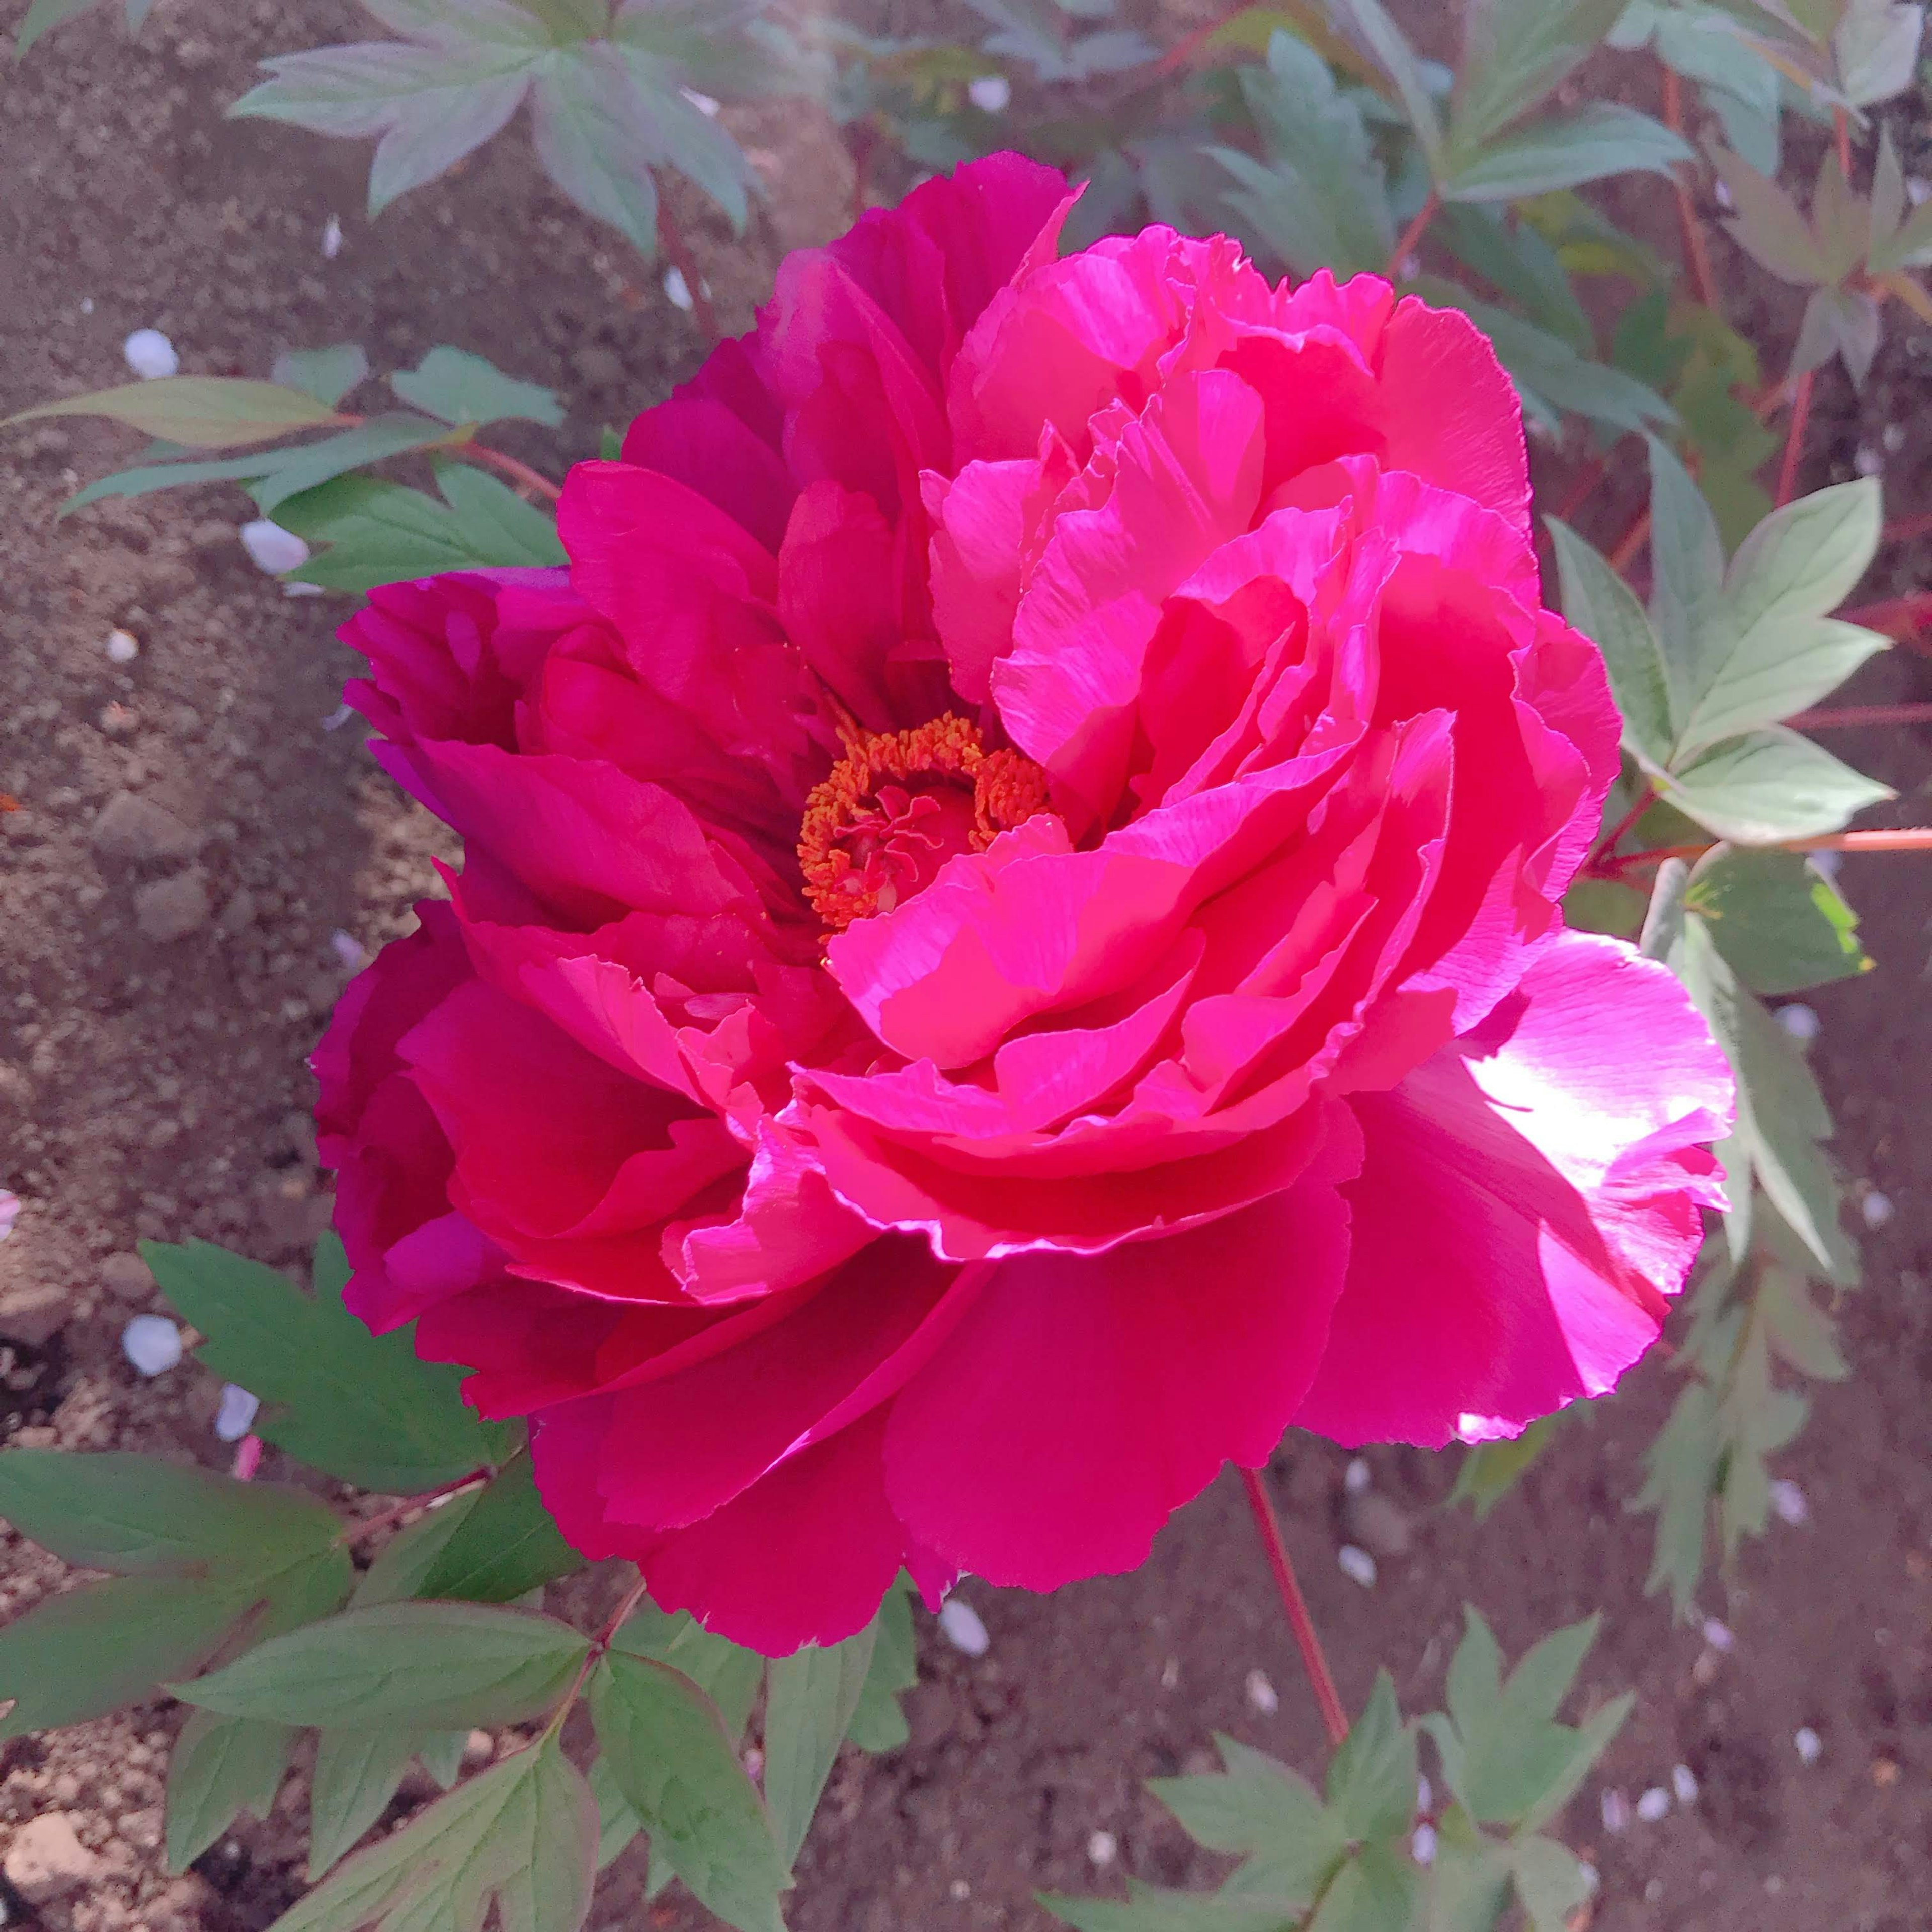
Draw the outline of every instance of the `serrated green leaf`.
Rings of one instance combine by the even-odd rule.
[[[448,424],[476,426],[506,419],[530,420],[552,428],[561,425],[565,412],[560,398],[550,389],[505,375],[482,357],[446,345],[430,349],[415,370],[397,373],[389,378],[392,388],[403,400]]]
[[[1736,212],[1724,224],[1735,240],[1762,266],[1783,280],[1808,288],[1828,284],[1834,279],[1810,224],[1786,191],[1736,154],[1719,150],[1712,155],[1712,164],[1730,196]]]
[[[850,1741],[869,1753],[882,1754],[898,1750],[909,1740],[910,1730],[898,1700],[901,1694],[914,1688],[917,1681],[916,1656],[910,1600],[904,1578],[886,1593],[874,1622],[875,1642],[872,1660],[847,1732]]]
[[[251,380],[177,376],[152,380],[36,406],[0,421],[0,428],[51,416],[85,416],[104,417],[188,448],[226,448],[257,443],[335,421],[334,410],[298,390]]]
[[[1717,1478],[1721,1449],[1715,1402],[1708,1386],[1699,1381],[1684,1388],[1664,1427],[1645,1452],[1646,1482],[1628,1507],[1658,1514],[1652,1564],[1644,1588],[1647,1596],[1668,1588],[1678,1618],[1686,1617],[1702,1568],[1706,1520]]]
[[[717,1706],[734,1744],[742,1738],[766,1667],[764,1658],[703,1628],[686,1611],[669,1616],[646,1600],[613,1636],[614,1648],[666,1664],[698,1685]]]
[[[1476,0],[1468,10],[1464,52],[1455,94],[1450,134],[1451,152],[1466,157],[1483,148],[1493,136],[1545,99],[1608,33],[1623,9],[1624,0]]]
[[[327,1547],[337,1534],[338,1521],[325,1505],[298,1492],[265,1484],[242,1484],[194,1467],[124,1451],[82,1454],[54,1450],[13,1449],[0,1454],[0,1515],[22,1534],[71,1564],[127,1576],[165,1575],[214,1581],[250,1577],[286,1568],[299,1558]]]
[[[308,1875],[311,1884],[318,1882],[371,1828],[392,1802],[417,1747],[417,1733],[405,1730],[323,1730],[319,1738],[313,1778]],[[210,1714],[197,1712],[193,1722],[206,1719]]]
[[[358,1608],[409,1600],[424,1594],[422,1587],[442,1552],[474,1506],[480,1490],[455,1496],[396,1533],[357,1583],[351,1600]]]
[[[1327,1799],[1350,1838],[1370,1840],[1407,1830],[1414,1819],[1417,1788],[1417,1751],[1414,1736],[1400,1718],[1392,1680],[1385,1670],[1378,1671],[1370,1700],[1329,1764],[1327,1776]]]
[[[289,577],[335,590],[359,590],[449,571],[519,566],[555,559],[547,546],[534,551],[506,514],[476,518],[414,489],[364,476],[346,475],[281,503],[275,519],[305,540],[328,548]]]
[[[494,1906],[497,1932],[577,1932],[590,1910],[597,1839],[597,1811],[585,1780],[564,1756],[554,1732],[500,1762],[426,1809],[405,1827],[346,1862],[330,1879],[276,1922],[271,1932],[355,1932],[367,1926],[382,1932],[482,1932]]]
[[[430,1566],[416,1594],[424,1598],[452,1598],[482,1603],[506,1603],[582,1568],[584,1558],[565,1541],[536,1490],[529,1454],[515,1456],[494,1478],[466,1511]]]
[[[462,1370],[418,1360],[406,1330],[377,1338],[343,1305],[340,1246],[331,1235],[318,1247],[314,1294],[305,1295],[277,1271],[200,1240],[179,1247],[146,1242],[142,1250],[172,1306],[208,1339],[196,1352],[207,1368],[256,1394],[264,1405],[255,1430],[299,1460],[368,1490],[407,1495],[449,1482],[494,1460],[502,1440],[461,1402]]]
[[[1559,338],[1581,355],[1593,349],[1593,328],[1555,248],[1528,221],[1507,222],[1497,209],[1472,203],[1447,205],[1438,218],[1434,232],[1462,262],[1493,287],[1530,322]]]
[[[613,1649],[592,1675],[588,1696],[598,1739],[616,1786],[651,1837],[652,1857],[664,1860],[701,1903],[741,1932],[783,1932],[777,1898],[791,1881],[764,1804],[741,1766],[716,1707],[694,1684],[669,1666]]]
[[[837,1645],[826,1648],[809,1645],[788,1657],[773,1659],[769,1666],[764,1733],[764,1788],[774,1833],[786,1865],[795,1861],[857,1705],[871,1664],[877,1636],[875,1624]]]
[[[1495,1932],[1507,1906],[1510,1886],[1510,1873],[1506,1849],[1470,1828],[1466,1834],[1457,1834],[1452,1827],[1461,1814],[1453,1809],[1444,1818],[1436,1854],[1424,1880],[1425,1906],[1417,1932]]]
[[[1702,494],[1676,454],[1662,441],[1648,438],[1652,512],[1651,544],[1654,578],[1651,614],[1664,656],[1674,719],[1681,725],[1718,675],[1724,644],[1714,628],[1715,614],[1724,594],[1725,557],[1716,521]]]
[[[359,344],[343,344],[315,350],[284,351],[277,358],[271,373],[275,383],[306,393],[332,410],[368,376],[369,365],[367,355]]]
[[[560,567],[568,562],[553,515],[524,500],[500,479],[470,464],[452,460],[436,464],[437,486],[456,517],[464,541],[478,553],[496,560],[500,567]]]
[[[1395,88],[1414,134],[1434,173],[1441,174],[1446,148],[1441,122],[1418,60],[1399,27],[1378,0],[1332,0],[1332,10],[1340,24],[1353,28],[1356,38]]]
[[[1190,1836],[1208,1850],[1251,1858],[1252,1888],[1286,1904],[1304,1906],[1310,1903],[1349,1841],[1347,1831],[1310,1785],[1286,1766],[1225,1737],[1217,1738],[1227,1774],[1151,1780],[1147,1788],[1173,1813]]]
[[[1690,908],[1708,922],[1715,948],[1744,985],[1761,996],[1777,997],[1862,974],[1872,964],[1856,939],[1857,918],[1830,880],[1802,854],[1776,850],[1749,850],[1720,845],[1704,856],[1692,875],[1688,896]]]
[[[1732,1557],[1744,1534],[1761,1535],[1768,1522],[1772,1496],[1767,1456],[1786,1447],[1802,1430],[1809,1414],[1809,1402],[1802,1395],[1774,1384],[1769,1330],[1754,1307],[1719,1402],[1720,1427],[1725,1447],[1718,1503],[1726,1559]]]
[[[1538,1420],[1515,1438],[1479,1444],[1465,1450],[1459,1466],[1456,1482],[1448,1499],[1450,1504],[1467,1501],[1473,1505],[1478,1522],[1484,1522],[1539,1458],[1552,1436],[1559,1416],[1569,1412],[1561,1412]]]
[[[1499,202],[1571,188],[1631,171],[1667,175],[1676,165],[1696,158],[1683,139],[1646,113],[1617,103],[1598,100],[1564,116],[1538,122],[1497,137],[1456,166],[1442,189],[1446,200],[1473,203]]]
[[[166,1796],[166,1861],[170,1873],[181,1874],[245,1810],[260,1820],[268,1820],[298,1734],[293,1727],[197,1711],[191,1713],[176,1742],[170,1763]]]
[[[285,502],[338,478],[399,454],[447,443],[451,434],[446,425],[427,417],[397,412],[376,416],[342,434],[278,454],[277,464],[252,487],[250,492],[263,516],[274,514]]]
[[[1535,1832],[1555,1819],[1563,1810],[1620,1730],[1636,1702],[1634,1693],[1624,1693],[1593,1714],[1574,1733],[1574,1742],[1568,1763],[1549,1784],[1544,1795],[1521,1819],[1519,1831]]]
[[[1406,1932],[1414,1923],[1421,1902],[1422,1874],[1405,1854],[1383,1844],[1370,1844],[1342,1866],[1306,1925],[1306,1932]]]
[[[1861,810],[1894,796],[1890,789],[1858,773],[1808,740],[1780,725],[1732,737],[1698,754],[1688,765],[1658,782],[1661,796],[1721,838],[1748,845],[1772,844],[1839,831]]]
[[[1801,1372],[1818,1380],[1838,1381],[1846,1378],[1851,1371],[1838,1346],[1835,1327],[1828,1313],[1813,1298],[1804,1276],[1790,1270],[1768,1265],[1761,1273],[1756,1309],[1770,1345],[1780,1358]]]
[[[1623,742],[1635,755],[1654,766],[1666,762],[1674,736],[1664,658],[1658,636],[1636,596],[1591,545],[1558,518],[1545,518],[1554,542],[1564,615],[1570,625],[1596,644],[1602,652],[1623,724]]]
[[[446,1728],[515,1723],[548,1712],[568,1684],[588,1651],[588,1639],[557,1620],[522,1610],[452,1602],[409,1602],[352,1610],[262,1644],[232,1664],[176,1688],[176,1694],[203,1708],[286,1723],[348,1729]]]
[[[1877,301],[1862,290],[1834,288],[1814,289],[1808,302],[1791,358],[1790,374],[1796,377],[1822,368],[1835,356],[1843,360],[1855,389],[1863,388],[1883,337],[1883,318]]]
[[[1568,1848],[1550,1840],[1534,1836],[1516,1841],[1510,1848],[1509,1859],[1515,1888],[1534,1932],[1564,1932],[1570,1914],[1588,1898],[1590,1887],[1579,1860]]]

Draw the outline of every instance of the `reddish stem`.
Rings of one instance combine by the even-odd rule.
[[[1847,184],[1850,182],[1852,166],[1848,112],[1845,107],[1840,106],[1833,110],[1837,154],[1842,174]]]
[[[338,1544],[349,1542],[393,1525],[440,1499],[488,1480],[495,1472],[486,1466],[425,1492],[411,1497],[373,1516],[346,1526],[336,1540]]]
[[[1932,851],[1932,827],[1910,827],[1838,833],[1782,842],[1774,849],[1802,853],[1828,850],[1855,853]],[[1594,876],[1615,878],[1630,869],[1659,863],[1674,857],[1694,861],[1712,850],[1715,842],[1658,848],[1603,861],[1589,868]]]
[[[1604,456],[1595,456],[1586,464],[1556,514],[1560,520],[1568,523],[1574,520],[1575,514],[1602,482],[1608,468]]]
[[[714,308],[686,239],[667,202],[659,199],[658,225],[660,242],[666,255],[682,276],[692,301],[693,318],[711,346],[716,347],[723,338]]]
[[[1424,236],[1439,210],[1442,201],[1436,189],[1432,187],[1424,203],[1393,249],[1386,271],[1386,278],[1391,281],[1398,279],[1403,264],[1416,252]]]
[[[1718,295],[1706,241],[1688,182],[1681,169],[1673,169],[1672,174],[1682,232],[1684,255],[1701,304],[1715,312],[1718,308]],[[1666,124],[1673,132],[1683,133],[1682,83],[1676,71],[1666,66],[1663,68],[1664,116]]]
[[[525,488],[554,504],[560,500],[561,489],[532,467],[506,452],[474,442],[456,446],[456,453],[498,470]]]
[[[1921,591],[1898,598],[1886,600],[1843,611],[1840,614],[1844,621],[1884,633],[1900,641],[1909,641],[1924,625],[1932,621],[1932,591]]]
[[[1655,802],[1652,788],[1646,784],[1640,789],[1638,796],[1628,810],[1600,844],[1592,862],[1593,866],[1614,854],[1618,844],[1634,827]]]
[[[1798,713],[1784,722],[1794,728],[1811,730],[1884,724],[1932,723],[1932,704],[1918,703],[1820,709]]]
[[[1292,1568],[1275,1513],[1258,1472],[1244,1467],[1240,1470],[1249,1504],[1331,1745],[1339,1748],[1348,1736],[1349,1724]]]
[[[1651,526],[1651,514],[1648,508],[1638,515],[1608,559],[1612,568],[1621,574],[1624,572],[1648,537]]]
[[[1910,542],[1926,536],[1932,536],[1932,514],[1923,514],[1889,522],[1884,527],[1882,540],[1888,544]]]
[[[1811,400],[1814,372],[1808,370],[1797,379],[1775,500],[1780,507],[1790,502],[1796,492],[1796,479]]]

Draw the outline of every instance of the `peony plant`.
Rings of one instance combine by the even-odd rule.
[[[1374,0],[1244,8],[1163,51],[1108,7],[974,0],[992,32],[972,46],[908,48],[745,6],[728,21],[639,5],[388,0],[371,10],[407,38],[275,62],[241,105],[323,130],[381,136],[376,206],[454,160],[398,78],[458,59],[467,36],[510,49],[465,137],[488,138],[527,94],[540,155],[642,249],[665,229],[652,170],[670,164],[707,185],[742,227],[746,171],[680,78],[729,47],[847,129],[862,191],[914,163],[951,164],[780,266],[772,302],[562,484],[478,439],[488,424],[562,420],[558,398],[452,346],[389,379],[406,407],[343,406],[370,380],[353,344],[286,356],[268,382],[172,376],[22,412],[99,413],[163,440],[70,506],[178,483],[244,485],[292,577],[364,598],[340,632],[368,664],[346,697],[395,783],[462,836],[461,868],[353,982],[316,1050],[336,1234],[304,1294],[271,1270],[199,1243],[148,1256],[210,1370],[261,1400],[226,1477],[134,1456],[0,1454],[0,1515],[104,1581],[50,1599],[0,1631],[0,1736],[80,1720],[164,1690],[190,1706],[170,1777],[167,1857],[184,1868],[245,1808],[265,1815],[304,1729],[316,1732],[311,1876],[282,1932],[447,1923],[574,1932],[595,1874],[641,1832],[668,1880],[745,1932],[782,1925],[782,1908],[820,1790],[848,1738],[889,1750],[904,1740],[916,1604],[936,1610],[962,1575],[1046,1592],[1130,1569],[1226,1464],[1239,1471],[1335,1753],[1317,1790],[1285,1766],[1224,1740],[1222,1772],[1159,1788],[1204,1845],[1244,1861],[1214,1894],[1047,1901],[1090,1932],[1498,1924],[1519,1905],[1540,1932],[1566,1923],[1591,1875],[1550,1833],[1628,1708],[1558,1720],[1594,1621],[1556,1633],[1508,1672],[1474,1610],[1438,1711],[1405,1721],[1386,1674],[1352,1724],[1309,1623],[1265,1476],[1285,1433],[1463,1448],[1456,1491],[1486,1515],[1560,1418],[1607,1397],[1696,1281],[1642,1505],[1660,1519],[1653,1586],[1688,1614],[1714,1510],[1727,1556],[1768,1507],[1768,1459],[1804,1418],[1789,1375],[1844,1372],[1813,1284],[1848,1284],[1856,1260],[1839,1224],[1828,1116],[1793,1038],[1762,1004],[1870,964],[1814,854],[1932,845],[1926,831],[1852,832],[1852,817],[1888,795],[1792,727],[1917,614],[1906,604],[1834,616],[1882,540],[1878,489],[1862,481],[1801,494],[1815,382],[1834,357],[1862,380],[1885,304],[1932,313],[1912,269],[1932,256],[1890,136],[1868,113],[1916,56],[1918,8],[1487,2],[1450,85]],[[1700,197],[1711,182],[1745,254],[1812,291],[1788,375],[1767,384],[1755,345],[1724,320]],[[1684,82],[1772,166],[1781,111],[1822,148],[1809,214],[1742,155],[1685,140]],[[1605,99],[1550,106],[1614,29],[1658,58],[1662,117]],[[1676,278],[1576,188],[1622,173],[1657,176],[1684,266]],[[1073,173],[1046,116],[1004,129],[1052,160],[988,145],[986,125],[1030,94],[1097,89]],[[342,1517],[259,1473],[264,1450],[397,1500]],[[1591,542],[1599,488],[1640,462],[1650,507],[1616,541]],[[388,1837],[367,1838],[415,1760],[454,1788]],[[604,74],[620,112],[565,144],[559,100]],[[516,1741],[490,1768],[458,1783],[462,1742],[479,1724]],[[1577,292],[1585,278],[1637,291],[1605,334]],[[398,460],[433,465],[437,495],[368,473]],[[80,8],[37,0],[22,44]]]

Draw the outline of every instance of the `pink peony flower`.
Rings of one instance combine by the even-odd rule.
[[[1060,178],[1007,155],[931,183],[829,248],[791,257],[758,328],[632,428],[620,461],[580,466],[561,506],[569,572],[473,573],[380,590],[346,633],[372,668],[352,692],[392,774],[465,836],[464,872],[348,991],[316,1063],[357,1311],[475,1370],[467,1391],[488,1413],[530,1414],[538,1483],[567,1536],[589,1553],[637,1558],[658,1602],[774,1653],[860,1628],[902,1564],[932,1594],[962,1570],[1037,1588],[1139,1563],[1162,1524],[1228,1460],[1259,1465],[1292,1423],[1351,1443],[1486,1439],[1611,1385],[1649,1344],[1696,1252],[1732,1103],[1724,1061],[1671,975],[1619,943],[1565,931],[1558,909],[1616,773],[1618,727],[1598,651],[1540,606],[1518,406],[1483,338],[1372,278],[1271,287],[1228,242],[1149,232],[1059,258]]]

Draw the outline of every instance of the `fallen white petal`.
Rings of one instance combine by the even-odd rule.
[[[1800,1486],[1789,1479],[1778,1479],[1769,1485],[1770,1501],[1775,1513],[1786,1526],[1800,1526],[1808,1521],[1809,1514],[1808,1503]]]
[[[667,269],[663,279],[663,287],[667,297],[674,306],[683,312],[692,313],[695,307],[686,277],[680,268],[674,266]]]
[[[721,103],[716,98],[688,86],[684,86],[680,91],[685,99],[708,118],[716,118],[721,111]]]
[[[1412,1838],[1412,1851],[1414,1862],[1426,1868],[1433,1863],[1438,1848],[1438,1834],[1433,1826],[1425,1823],[1416,1827]]]
[[[1417,1809],[1419,1814],[1427,1814],[1432,1810],[1432,1786],[1426,1774],[1420,1774],[1418,1779]]]
[[[1680,1763],[1673,1768],[1672,1774],[1672,1790],[1678,1803],[1687,1806],[1694,1802],[1698,1796],[1699,1787],[1696,1778],[1688,1766]]]
[[[125,665],[134,661],[140,653],[140,642],[131,633],[123,628],[117,628],[110,632],[105,644],[105,652],[110,661],[117,665]]]
[[[1600,1800],[1600,1811],[1603,1826],[1606,1832],[1613,1834],[1620,1834],[1627,1829],[1630,1822],[1630,1810],[1628,1801],[1621,1790],[1611,1786],[1603,1792]]]
[[[324,586],[305,581],[290,581],[284,584],[282,588],[284,598],[294,598],[320,596],[326,594]]]
[[[1114,1862],[1118,1855],[1118,1843],[1114,1834],[1104,1830],[1096,1830],[1089,1837],[1087,1849],[1089,1860],[1096,1869],[1106,1869]]]
[[[1866,478],[1876,477],[1881,474],[1884,467],[1882,456],[1878,451],[1862,444],[1856,449],[1853,460],[1853,467],[1858,476]]]
[[[325,225],[321,241],[321,251],[325,260],[334,260],[339,254],[343,242],[343,232],[340,220],[332,214]]]
[[[1247,1672],[1244,1685],[1246,1697],[1250,1706],[1262,1715],[1274,1715],[1279,1711],[1280,1703],[1278,1694],[1267,1675],[1258,1667]]]
[[[1636,1818],[1645,1823],[1654,1823],[1660,1821],[1667,1815],[1671,1806],[1671,1793],[1664,1787],[1654,1786],[1646,1790],[1640,1796],[1635,1808]]]
[[[172,1321],[160,1315],[142,1314],[131,1318],[124,1329],[122,1339],[122,1350],[130,1364],[142,1376],[152,1378],[160,1376],[178,1365],[183,1356],[182,1333]]]
[[[1861,1204],[1862,1214],[1868,1227],[1876,1229],[1886,1226],[1894,1216],[1894,1208],[1888,1197],[1876,1189],[1865,1192]]]
[[[326,732],[332,732],[346,724],[356,714],[352,706],[345,703],[337,707],[336,710],[321,721],[321,728]]]
[[[980,76],[968,84],[968,96],[974,106],[987,114],[997,115],[1004,112],[1011,103],[1012,94],[1010,82],[1002,75]]]
[[[1345,1472],[1344,1486],[1348,1494],[1359,1494],[1368,1490],[1371,1485],[1372,1475],[1369,1464],[1364,1457],[1357,1456],[1350,1460]]]
[[[1835,850],[1823,850],[1809,854],[1811,865],[1828,880],[1835,883],[1840,875],[1844,854]]]
[[[990,1636],[982,1619],[970,1604],[956,1596],[948,1598],[938,1614],[938,1623],[942,1633],[953,1646],[970,1658],[984,1657],[990,1648]]]
[[[1715,1618],[1708,1618],[1704,1621],[1702,1633],[1705,1641],[1713,1650],[1726,1653],[1732,1648],[1735,1640],[1733,1634],[1727,1626]]]
[[[311,553],[306,541],[269,519],[254,520],[240,526],[239,538],[250,559],[262,571],[274,575],[300,566],[308,560]]]
[[[1820,1018],[1814,1010],[1799,1002],[1780,1006],[1775,1013],[1778,1023],[1790,1036],[1802,1042],[1808,1043],[1817,1039],[1820,1028]]]
[[[130,370],[145,380],[173,376],[178,372],[179,363],[176,351],[167,337],[159,331],[149,328],[136,330],[128,337],[124,344],[124,356]]]
[[[1369,1552],[1354,1545],[1344,1545],[1337,1551],[1337,1564],[1343,1574],[1364,1588],[1373,1588],[1378,1579],[1376,1562]]]
[[[351,973],[359,972],[368,963],[368,956],[364,948],[352,935],[344,931],[338,930],[332,934],[330,943],[332,952],[345,970]]]
[[[1823,1747],[1820,1735],[1809,1726],[1800,1728],[1793,1736],[1794,1747],[1802,1763],[1808,1767],[1814,1766],[1822,1756]]]
[[[21,1209],[21,1204],[17,1196],[9,1191],[0,1189],[0,1241],[3,1241],[10,1235]]]
[[[223,1387],[213,1430],[218,1439],[227,1443],[238,1442],[250,1430],[260,1406],[258,1397],[236,1384],[227,1383]]]

